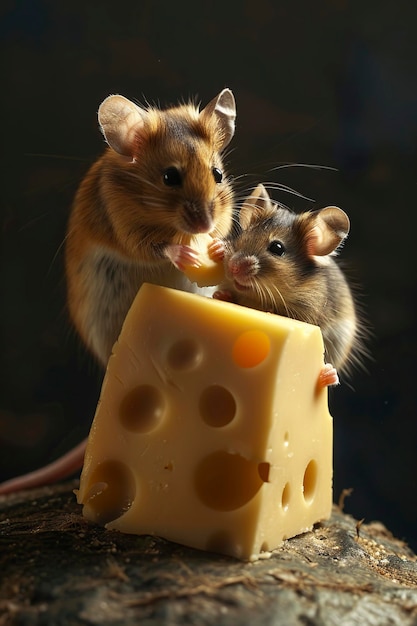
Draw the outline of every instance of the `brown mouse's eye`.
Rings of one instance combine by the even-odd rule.
[[[212,170],[213,176],[216,183],[218,183],[222,182],[223,177],[223,173],[222,172],[219,168],[215,167],[213,167]]]
[[[163,181],[165,185],[170,186],[180,186],[182,183],[182,179],[181,175],[179,171],[176,167],[170,167],[163,171]]]
[[[272,254],[276,256],[283,256],[285,253],[285,248],[284,246],[281,242],[277,240],[272,240],[274,241],[271,241],[268,247],[268,251]]]

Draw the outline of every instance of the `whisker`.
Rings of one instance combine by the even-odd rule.
[[[56,261],[58,257],[58,256],[65,245],[70,233],[68,231],[65,236],[59,245],[54,254],[49,265],[49,267],[46,275],[49,276]]]
[[[37,153],[25,152],[23,156],[25,157],[38,158],[47,158],[49,159],[70,161],[85,162],[89,163],[91,160],[90,158],[78,156],[68,155],[57,154],[41,153]]]
[[[253,281],[252,285],[257,296],[257,298],[260,302],[261,303],[260,308],[262,310],[266,310],[266,306],[267,302],[265,296],[263,287],[260,285],[258,281]]]
[[[262,307],[263,310],[268,311],[270,308],[270,303],[272,307],[272,311],[275,307],[273,305],[273,297],[272,299],[270,288],[266,285],[264,286],[263,287],[262,294],[263,298]]]
[[[154,183],[153,183],[149,180],[139,176],[137,172],[131,171],[124,171],[125,175],[132,178],[141,183],[147,184],[148,185],[154,188],[160,193],[159,186]]]
[[[285,163],[277,166],[273,167],[268,170],[269,172],[288,168],[299,167],[317,170],[339,171],[338,169],[331,166],[320,165],[316,164],[296,163]]]
[[[288,317],[292,317],[290,309],[289,309],[280,289],[275,285],[273,285],[273,289],[279,297],[283,305],[286,312],[286,316]],[[271,289],[271,298],[275,303],[275,299],[273,295]]]
[[[306,196],[300,192],[288,186],[281,183],[273,183],[269,182],[264,184],[267,189],[273,189],[277,191],[282,191],[289,194],[294,195],[300,198],[311,202],[315,202],[315,200]]]

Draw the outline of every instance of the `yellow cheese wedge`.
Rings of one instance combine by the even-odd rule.
[[[222,262],[216,262],[211,259],[208,253],[208,246],[212,241],[212,237],[208,234],[201,234],[193,237],[189,244],[195,251],[199,253],[199,257],[200,267],[195,267],[189,266],[184,269],[184,274],[188,277],[191,282],[195,282],[200,287],[216,286],[224,280],[224,267]]]
[[[328,408],[327,388],[318,389],[317,382],[323,363],[323,343],[319,327],[240,306],[154,285],[143,284],[131,308],[109,363],[88,443],[78,496],[85,518],[123,532],[155,535],[196,548],[223,553],[245,560],[256,559],[261,552],[275,549],[285,539],[311,529],[313,524],[329,516],[332,504],[332,420]]]

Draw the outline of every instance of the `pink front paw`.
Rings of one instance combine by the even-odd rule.
[[[233,299],[232,292],[227,290],[218,290],[214,292],[212,297],[215,299],[219,299],[220,300],[229,302],[233,302]]]
[[[208,245],[208,252],[209,258],[213,261],[217,262],[221,262],[224,258],[225,248],[224,242],[217,238],[213,238],[212,242]]]
[[[318,384],[319,389],[325,387],[339,384],[339,380],[338,376],[337,371],[331,364],[325,364],[319,375]]]
[[[200,263],[198,259],[198,253],[194,251],[191,247],[185,245],[177,244],[168,245],[165,249],[165,253],[166,255],[176,268],[182,271],[187,267],[200,267]]]

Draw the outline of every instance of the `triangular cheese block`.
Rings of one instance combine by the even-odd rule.
[[[78,496],[86,518],[126,533],[151,534],[193,547],[227,554],[243,559],[252,559],[279,546],[284,539],[309,530],[314,523],[330,516],[332,501],[332,420],[328,408],[327,388],[319,388],[317,381],[323,365],[323,342],[319,327],[275,315],[159,286],[143,284],[128,314],[110,360],[88,443]]]

